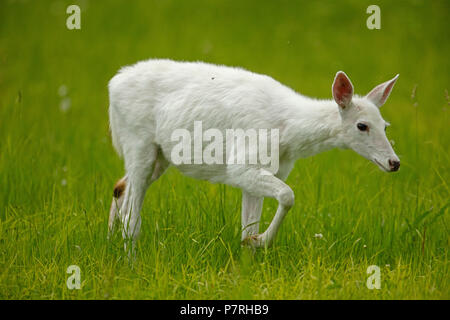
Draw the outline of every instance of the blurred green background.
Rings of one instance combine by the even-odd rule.
[[[403,298],[449,298],[448,247],[449,151],[449,1],[196,1],[23,1],[1,0],[0,5],[0,233],[0,298],[257,298],[287,299],[346,298],[380,299]],[[356,93],[365,94],[375,86],[399,73],[400,77],[382,113],[392,125],[387,132],[403,164],[399,174],[387,175],[352,152],[336,150],[298,162],[287,182],[296,193],[296,204],[286,219],[274,248],[248,255],[240,246],[240,194],[236,189],[192,180],[171,169],[150,188],[144,205],[142,234],[137,261],[132,267],[123,259],[120,241],[106,243],[107,213],[114,181],[123,175],[122,163],[112,149],[108,129],[108,104],[107,83],[120,67],[148,58],[166,58],[191,61],[197,60],[241,67],[271,76],[304,95],[331,99],[331,84],[336,71],[343,70],[352,78]],[[65,286],[67,265],[80,264],[83,277],[83,290],[69,291]],[[383,286],[381,290],[368,290],[365,285],[367,266],[373,264],[382,267]],[[368,30],[366,8],[373,3],[381,7],[381,30]],[[66,9],[72,3],[81,7],[81,30],[68,30]],[[276,203],[270,200],[265,205],[262,228],[271,220]],[[315,233],[324,234],[322,239],[314,238]]]

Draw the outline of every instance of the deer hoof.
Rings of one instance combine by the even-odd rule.
[[[262,235],[258,234],[254,234],[249,236],[242,241],[242,245],[258,248],[260,247],[264,247],[263,238],[262,240]]]

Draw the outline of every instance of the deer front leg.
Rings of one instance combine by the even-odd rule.
[[[259,230],[259,224],[262,211],[263,203],[263,197],[255,197],[244,191],[242,193],[242,213],[241,217],[242,231],[242,235],[241,240],[243,241],[247,238],[252,235],[258,234]]]
[[[258,247],[267,247],[271,245],[277,233],[286,214],[293,205],[294,203],[294,194],[290,187],[281,180],[274,176],[255,169],[247,169],[239,178],[238,185],[247,193],[254,197],[268,197],[275,198],[278,202],[278,207],[274,217],[266,231],[261,234],[254,234],[249,236],[243,240],[243,243]]]

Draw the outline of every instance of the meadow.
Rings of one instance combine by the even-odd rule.
[[[449,248],[449,132],[450,44],[448,40],[450,5],[448,1],[236,1],[173,1],[9,1],[0,1],[0,299],[450,299]],[[172,167],[148,190],[142,213],[142,230],[134,262],[126,258],[119,235],[107,242],[107,220],[113,185],[124,173],[122,161],[113,150],[109,133],[107,83],[120,67],[153,57],[209,62],[243,67],[252,71],[269,75],[304,95],[330,99],[333,78],[337,70],[344,70],[352,79],[356,93],[365,94],[375,86],[399,73],[400,77],[381,114],[391,123],[388,134],[402,163],[400,172],[388,174],[350,150],[333,150],[311,158],[299,160],[287,181],[296,194],[296,203],[287,216],[272,248],[253,251],[240,245],[240,191],[231,187],[189,179]],[[81,7],[81,30],[68,30],[66,8],[73,2]],[[381,30],[368,30],[366,7],[377,3],[381,9]],[[382,288],[371,290],[366,287],[367,268],[372,265],[380,266]],[[81,290],[69,290],[66,285],[69,265],[78,265],[81,271]],[[261,227],[266,228],[276,210],[276,201],[265,199]]]

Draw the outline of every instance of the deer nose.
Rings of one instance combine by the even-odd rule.
[[[400,161],[396,160],[389,160],[389,163],[391,171],[398,171],[398,170],[400,166]]]

